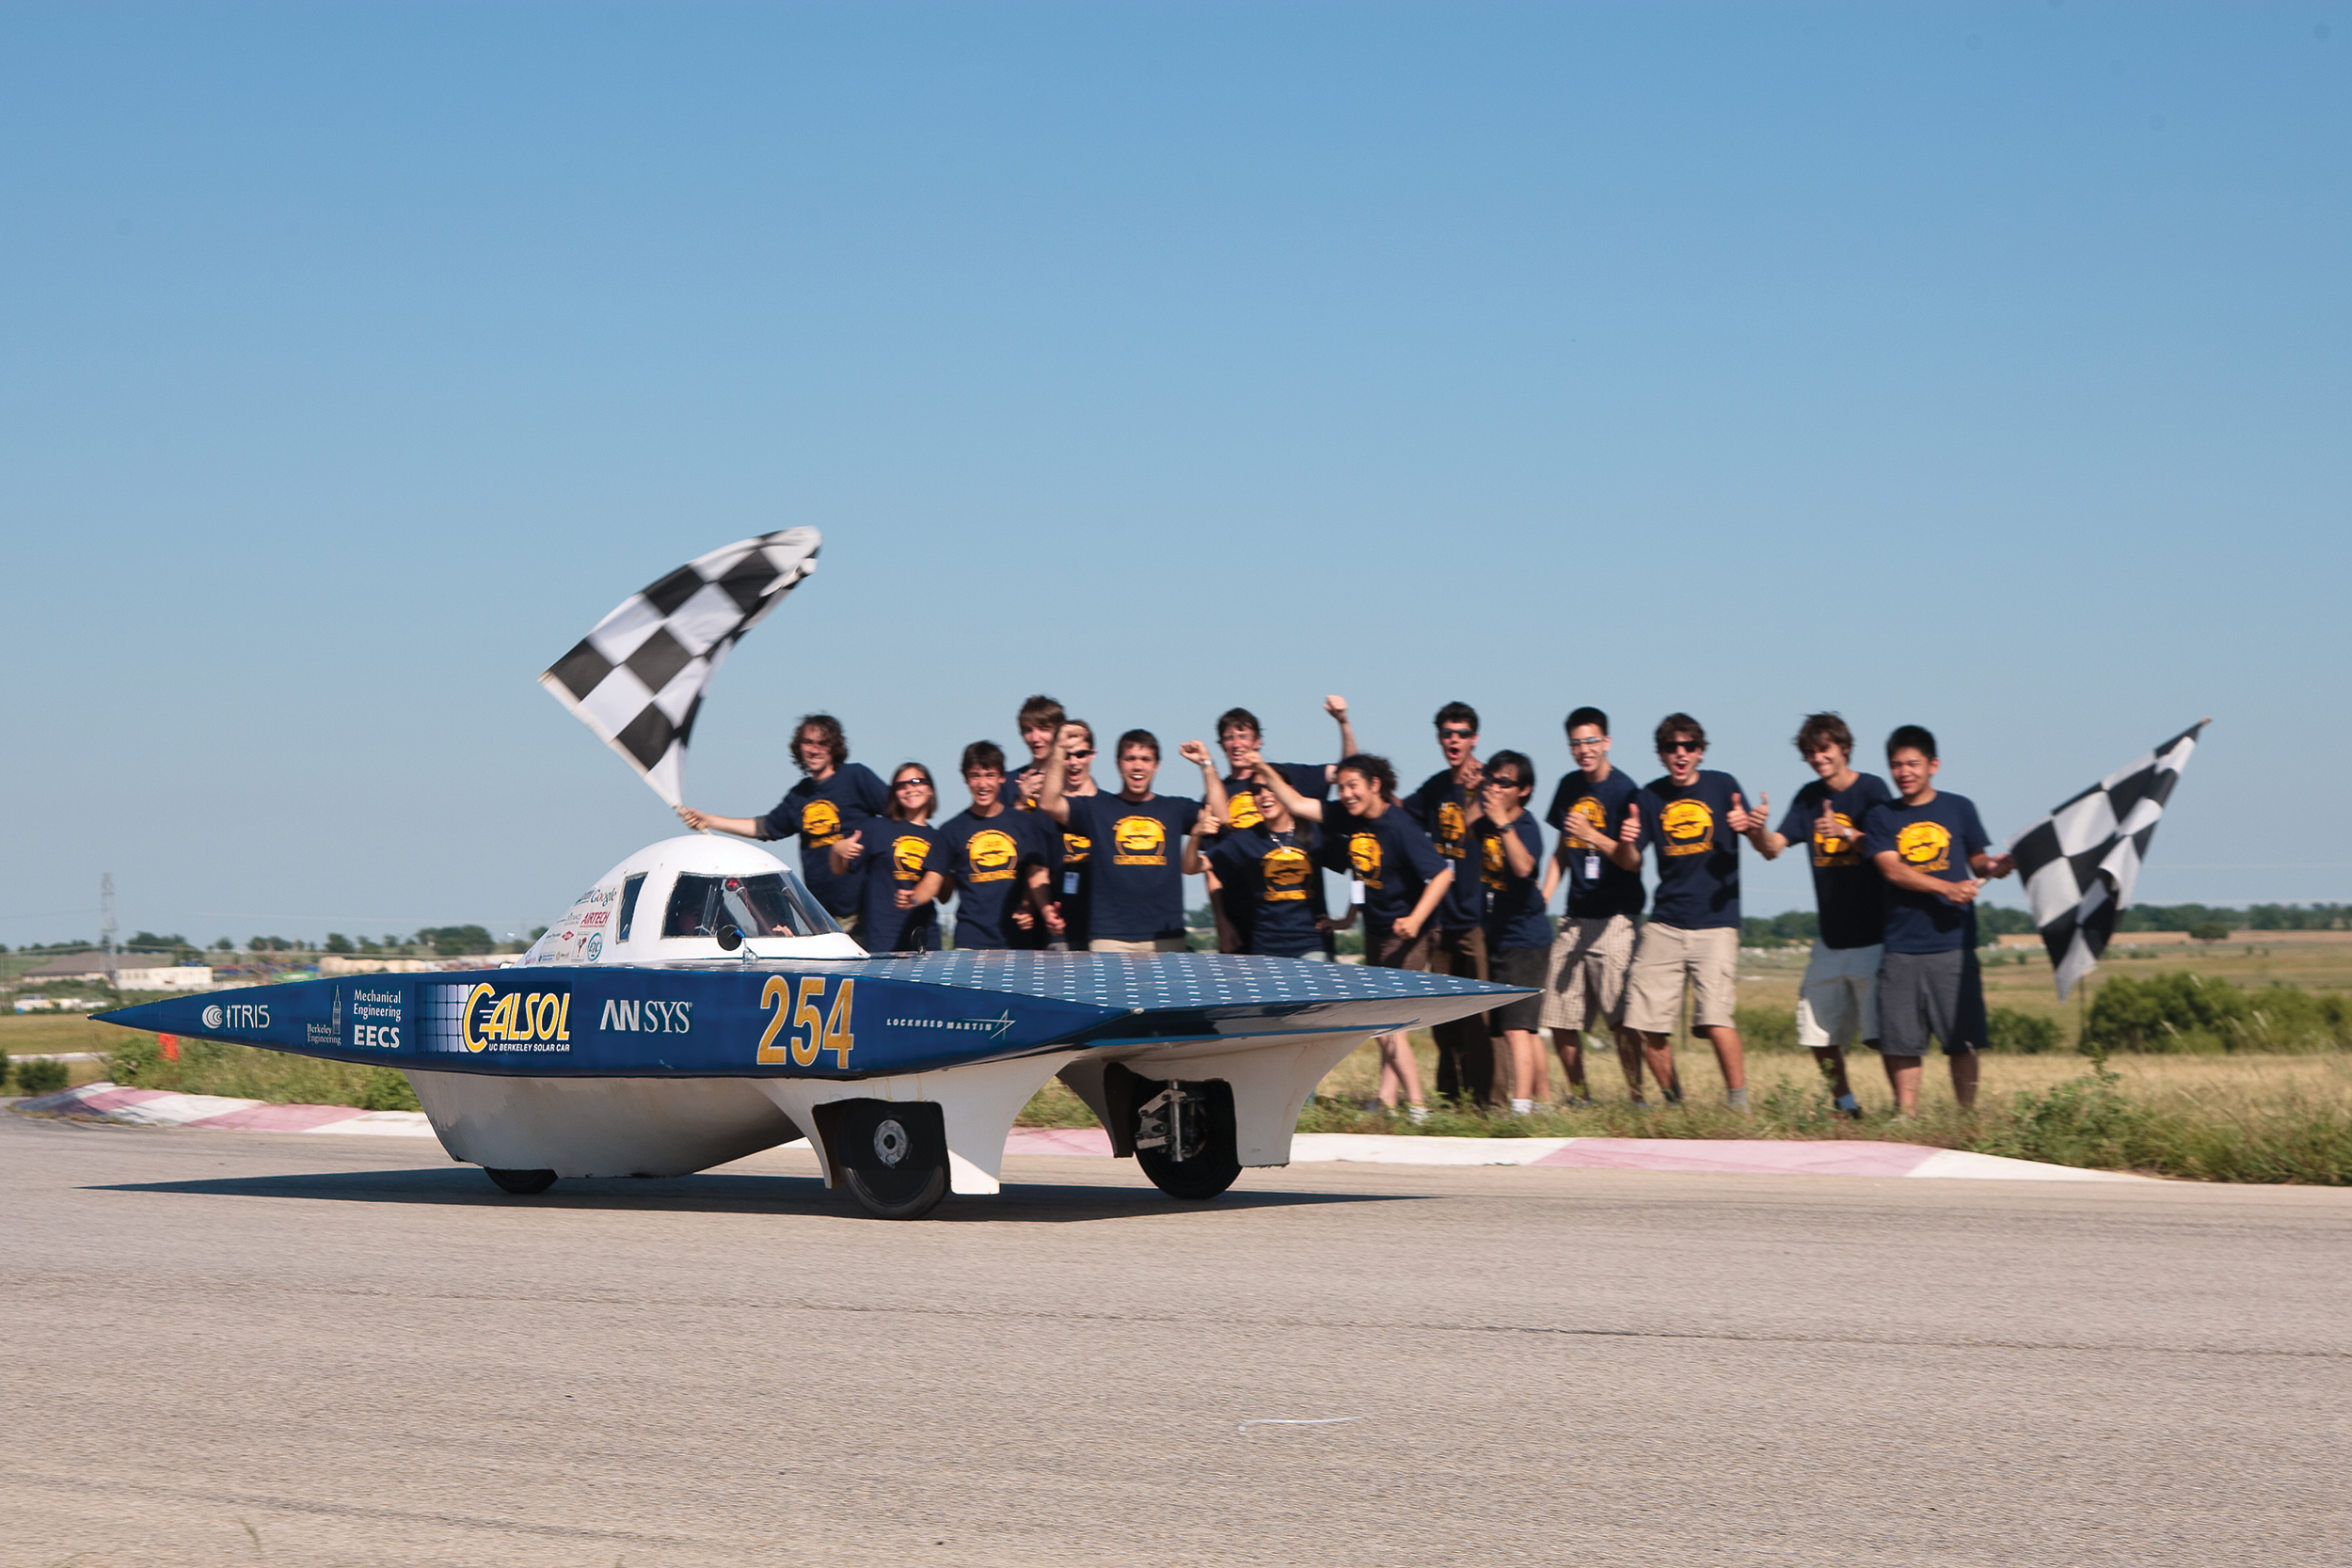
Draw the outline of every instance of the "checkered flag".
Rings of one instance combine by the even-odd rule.
[[[2036,922],[2054,966],[2057,988],[2061,1001],[2095,964],[2112,937],[2118,914],[2132,902],[2136,879],[2166,803],[2207,721],[2203,721],[2064,803],[2012,841],[2011,847]]]
[[[681,805],[685,752],[707,683],[730,648],[815,567],[821,538],[814,528],[793,528],[732,544],[696,559],[628,598],[538,679],[552,694],[626,759],[670,806]]]

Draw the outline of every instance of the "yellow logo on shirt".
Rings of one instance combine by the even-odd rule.
[[[1857,841],[1840,835],[1833,836],[1822,834],[1817,831],[1812,839],[1813,863],[1816,867],[1858,865]],[[1839,829],[1851,829],[1854,825],[1845,813],[1832,812],[1832,819]]]
[[[1948,868],[1951,835],[1942,825],[1931,820],[1918,820],[1906,825],[1897,833],[1896,851],[1904,863],[1915,869],[1926,872],[1943,871]]]
[[[1065,832],[1063,835],[1064,858],[1065,864],[1086,864],[1090,853],[1091,840],[1085,835]]]
[[[803,810],[801,830],[804,847],[819,847],[831,845],[841,837],[841,822],[838,809],[832,801],[820,799],[810,801]]]
[[[1307,887],[1312,869],[1309,857],[1299,847],[1284,846],[1276,847],[1262,858],[1262,873],[1266,901],[1304,901],[1307,897]]]
[[[1166,852],[1166,828],[1157,818],[1144,816],[1128,816],[1117,820],[1114,832],[1115,852],[1113,864],[1123,866],[1165,866],[1168,863]]]
[[[1253,791],[1245,789],[1229,797],[1228,819],[1231,826],[1236,829],[1253,828],[1262,824],[1264,819]]]
[[[1443,854],[1451,858],[1462,858],[1465,853],[1463,842],[1467,835],[1467,819],[1460,805],[1450,800],[1440,804],[1437,814],[1436,847]]]
[[[1010,834],[999,830],[985,830],[972,836],[967,847],[966,855],[972,868],[971,880],[978,882],[1010,879],[1014,875],[1019,847]]]
[[[1369,832],[1358,832],[1350,836],[1349,847],[1350,862],[1361,881],[1370,888],[1380,889],[1384,887],[1381,878],[1383,856],[1378,835]]]
[[[1569,809],[1568,816],[1582,817],[1596,832],[1607,834],[1607,819],[1606,809],[1597,798],[1588,795],[1579,799]]]
[[[929,840],[916,835],[905,834],[892,841],[891,852],[896,880],[907,883],[920,881],[930,847]]]
[[[1666,840],[1663,852],[1670,857],[1705,853],[1711,849],[1714,820],[1711,811],[1702,800],[1684,797],[1667,805],[1661,815],[1661,827]]]
[[[1500,834],[1487,836],[1482,844],[1483,868],[1483,879],[1487,887],[1500,891],[1505,888],[1505,852]]]

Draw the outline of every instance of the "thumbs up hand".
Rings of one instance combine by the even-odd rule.
[[[1618,836],[1622,843],[1631,845],[1638,842],[1641,832],[1640,814],[1638,804],[1629,802],[1626,815],[1620,828]]]
[[[861,831],[847,834],[834,846],[834,857],[844,862],[853,862],[863,853],[862,834]]]
[[[1732,796],[1727,820],[1734,832],[1744,834],[1754,832],[1765,825],[1765,818],[1760,814],[1749,811],[1743,806],[1741,794],[1735,791]],[[1764,803],[1769,807],[1769,797]]]
[[[1850,842],[1856,834],[1839,822],[1832,805],[1832,797],[1824,793],[1817,818],[1814,835],[1817,840],[1824,842]]]

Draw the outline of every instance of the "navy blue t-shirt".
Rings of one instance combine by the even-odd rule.
[[[1388,924],[1411,913],[1430,879],[1455,863],[1439,854],[1419,824],[1396,803],[1376,817],[1362,817],[1337,811],[1325,823],[1329,836],[1325,848],[1325,863],[1334,870],[1350,872],[1365,890],[1363,908],[1367,919]]]
[[[1814,837],[1824,797],[1840,825],[1862,830],[1870,808],[1896,799],[1885,782],[1864,772],[1845,790],[1832,794],[1826,781],[1817,778],[1799,791],[1778,832],[1792,845],[1804,844],[1810,856],[1822,944],[1833,949],[1853,949],[1880,944],[1884,935],[1886,884],[1857,839]]]
[[[823,781],[803,777],[771,811],[756,820],[757,837],[768,841],[798,836],[802,839],[803,879],[824,908],[838,917],[857,912],[860,879],[834,877],[830,863],[830,847],[867,817],[881,816],[890,803],[890,792],[880,778],[861,764],[844,763]]]
[[[868,952],[930,951],[939,948],[936,903],[925,902],[904,911],[897,907],[896,895],[901,889],[912,891],[929,871],[940,869],[940,831],[926,825],[876,818],[859,829],[863,852],[851,864],[849,877],[861,884],[859,939]]]
[[[1067,799],[1070,829],[1090,840],[1089,858],[1090,936],[1094,940],[1141,942],[1184,935],[1183,848],[1200,814],[1201,802],[1186,797],[1155,794],[1146,802],[1130,801],[1120,795],[1108,793]]]
[[[1460,786],[1450,768],[1430,777],[1401,802],[1428,836],[1434,847],[1455,868],[1455,879],[1435,914],[1438,925],[1447,931],[1478,927],[1484,921],[1484,891],[1470,827],[1473,795]]]
[[[1483,892],[1486,900],[1485,927],[1490,948],[1549,948],[1554,932],[1544,909],[1540,882],[1543,849],[1541,831],[1532,814],[1523,812],[1507,829],[1499,829],[1489,821],[1482,821],[1478,841],[1481,856]],[[1529,876],[1519,877],[1512,871],[1503,839],[1506,832],[1524,843],[1532,861]]]
[[[1638,787],[1625,770],[1613,768],[1605,779],[1593,784],[1581,769],[1562,780],[1543,821],[1563,836],[1567,873],[1563,912],[1576,918],[1639,917],[1645,904],[1645,889],[1639,869],[1629,871],[1610,860],[1605,852],[1565,838],[1565,819],[1573,812],[1615,842],[1628,805],[1638,797]]]
[[[1313,823],[1299,822],[1279,835],[1263,826],[1229,830],[1210,855],[1220,881],[1225,911],[1244,933],[1243,951],[1253,955],[1293,958],[1323,948],[1325,938],[1316,922],[1325,915],[1321,868],[1322,836]]]
[[[1083,951],[1091,933],[1092,840],[1073,826],[1058,828],[1047,817],[1040,823],[1041,830],[1056,835],[1056,853],[1051,864],[1050,895],[1058,902],[1065,926],[1061,938],[1073,951]],[[1073,796],[1069,800],[1090,798]]]
[[[1225,777],[1222,782],[1229,800],[1228,824],[1230,829],[1247,829],[1261,826],[1262,818],[1251,784],[1235,774]],[[1323,765],[1276,763],[1270,765],[1298,795],[1309,800],[1321,801],[1328,796],[1329,786]]]
[[[960,886],[954,941],[959,949],[1009,947],[1013,928],[1007,915],[1012,900],[1025,892],[1021,865],[1035,853],[1039,842],[1039,814],[1002,809],[993,816],[977,816],[968,808],[939,829],[939,868]]]
[[[1973,803],[1965,797],[1938,790],[1933,799],[1920,806],[1907,806],[1898,800],[1876,806],[1866,818],[1863,852],[1867,858],[1893,850],[1908,866],[1947,882],[1974,879],[1969,858],[1990,846]],[[1956,906],[1943,897],[1889,884],[1886,888],[1885,950],[1896,953],[1927,955],[1974,946],[1975,918],[1973,906]]]
[[[1724,772],[1700,769],[1688,789],[1675,785],[1670,775],[1654,780],[1636,796],[1642,818],[1640,845],[1657,847],[1658,881],[1650,917],[1661,924],[1683,929],[1738,928],[1740,925],[1739,847],[1741,838],[1727,825],[1733,794],[1740,793],[1743,807],[1749,801],[1735,778]]]

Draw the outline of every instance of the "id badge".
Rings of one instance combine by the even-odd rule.
[[[1062,893],[1069,897],[1078,895],[1081,874],[1075,871],[1065,871],[1062,880]]]
[[[1600,858],[1597,852],[1589,851],[1583,857],[1583,874],[1586,880],[1590,881],[1597,880],[1600,874]]]
[[[1351,879],[1349,886],[1349,900],[1352,906],[1362,906],[1366,900],[1365,884],[1360,880]]]

